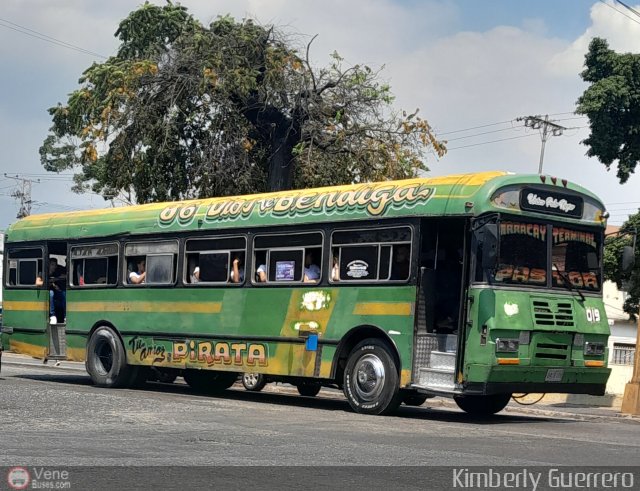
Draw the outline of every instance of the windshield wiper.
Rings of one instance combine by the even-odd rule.
[[[558,267],[554,262],[553,266],[556,268],[556,272],[560,275],[563,280],[564,286],[570,291],[575,291],[580,297],[582,302],[584,302],[585,298],[582,292],[576,287],[571,283],[566,271],[561,271]]]

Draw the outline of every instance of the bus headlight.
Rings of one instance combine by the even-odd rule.
[[[584,355],[595,356],[603,355],[605,351],[605,347],[604,343],[585,342],[584,347]]]
[[[517,352],[519,348],[519,339],[500,339],[499,337],[496,341],[496,352]]]

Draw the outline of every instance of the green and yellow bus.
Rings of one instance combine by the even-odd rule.
[[[173,379],[178,373],[196,390],[214,392],[229,388],[241,373],[258,373],[297,385],[302,393],[315,393],[321,385],[342,388],[351,408],[360,413],[386,414],[401,404],[419,405],[432,396],[451,396],[465,412],[490,415],[504,408],[513,393],[564,393],[603,394],[608,376],[606,345],[609,329],[602,301],[602,246],[607,213],[597,197],[573,183],[547,176],[487,172],[472,174],[156,204],[69,213],[34,215],[18,221],[7,230],[5,240],[3,349],[43,358],[83,361],[94,383],[104,387],[127,387],[147,379],[152,371]],[[53,257],[66,274],[66,312],[55,311],[57,319],[50,319],[50,289],[57,280],[48,265]]]

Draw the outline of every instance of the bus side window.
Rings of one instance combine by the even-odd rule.
[[[404,227],[392,227],[385,229],[343,230],[334,231],[332,235],[332,254],[331,281],[406,281],[410,278],[411,252],[411,229]]]
[[[244,262],[246,247],[246,237],[215,237],[192,239],[188,239],[185,246],[184,271],[183,283],[188,284],[197,284],[201,286],[215,284],[226,284],[241,285],[244,280]],[[234,273],[234,267],[237,272],[238,279]]]
[[[318,284],[322,275],[322,251],[323,235],[318,232],[305,232],[294,234],[296,233],[257,236],[254,240],[254,282],[259,283],[293,283]]]
[[[30,249],[14,249],[7,252],[8,275],[6,275],[7,286],[31,286],[44,287],[43,253],[42,249],[38,248]]]

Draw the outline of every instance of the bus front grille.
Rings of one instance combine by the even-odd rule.
[[[554,302],[546,300],[533,300],[533,305],[534,319],[536,326],[555,327],[574,327],[574,322],[573,307],[571,302],[561,301]]]

